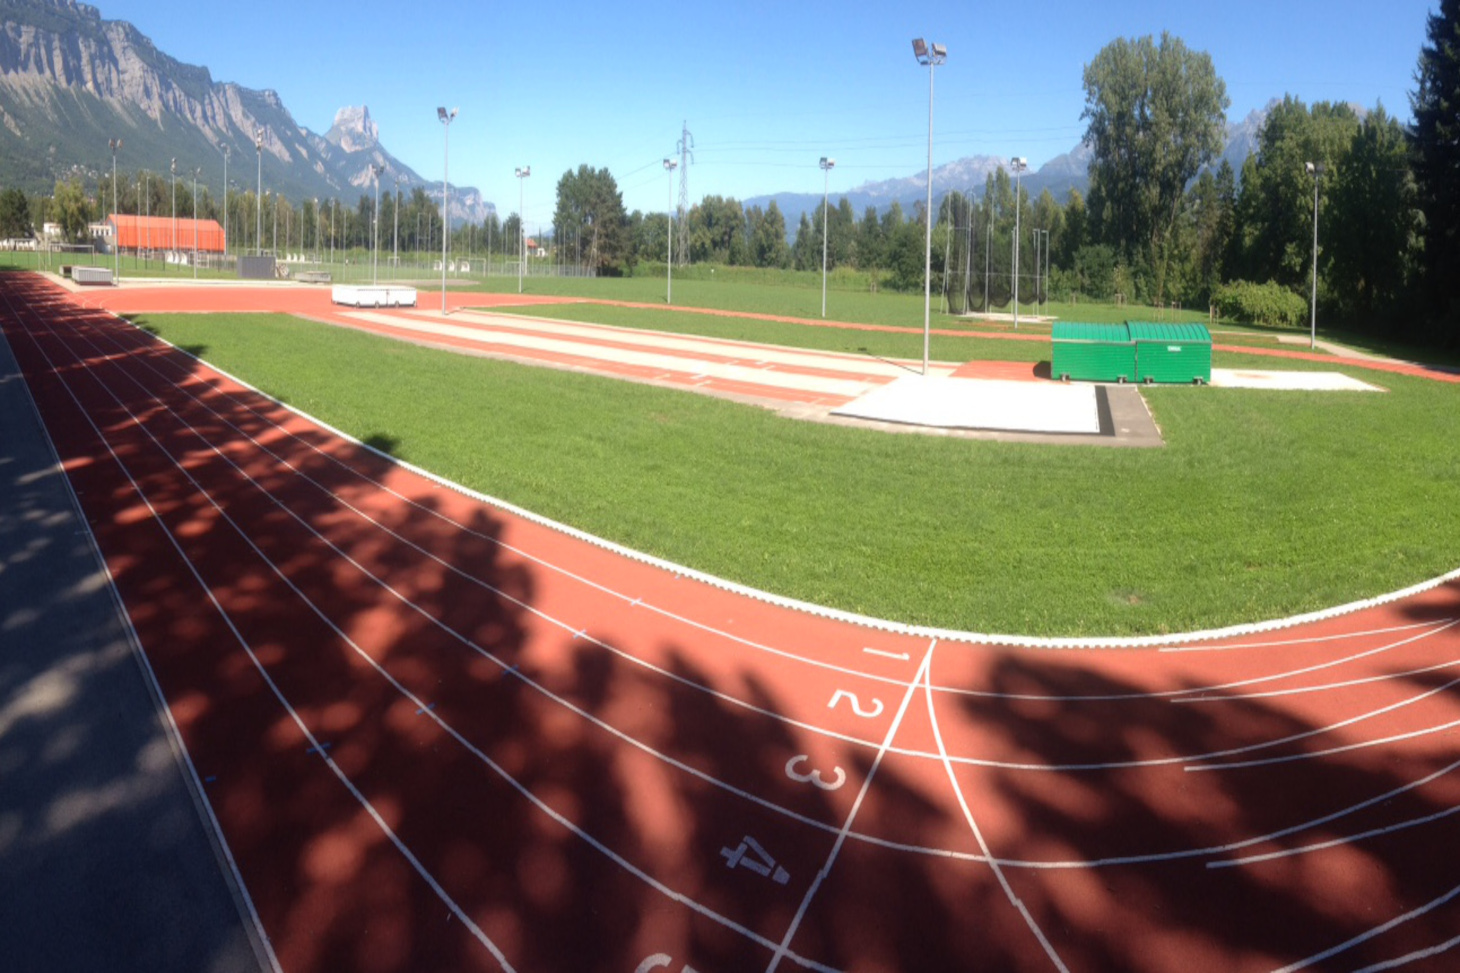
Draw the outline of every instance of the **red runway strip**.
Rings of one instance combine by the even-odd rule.
[[[1451,968],[1460,952],[1460,747],[1460,584],[1282,633],[1174,651],[1039,651],[929,642],[824,620],[680,577],[448,489],[323,430],[104,313],[80,308],[32,275],[0,278],[0,318],[88,516],[285,971],[475,970],[573,971],[906,970],[1211,970]]]

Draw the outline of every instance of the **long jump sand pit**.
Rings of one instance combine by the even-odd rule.
[[[954,429],[975,429],[1035,433],[1098,435],[1102,431],[1095,385],[1065,384],[916,375],[903,377],[867,393],[833,411],[833,415],[876,421]]]

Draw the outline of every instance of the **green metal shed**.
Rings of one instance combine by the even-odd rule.
[[[1101,324],[1070,322],[1057,322],[1053,325],[1051,373],[1056,379],[1114,382],[1134,381],[1137,374],[1136,346],[1131,340],[1128,327],[1123,324]]]
[[[1206,326],[1199,324],[1162,324],[1146,322],[1128,322],[1128,330],[1135,349],[1137,381],[1147,382],[1208,384],[1211,379],[1212,355],[1212,338]]]

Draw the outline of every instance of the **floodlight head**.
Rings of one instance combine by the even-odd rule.
[[[530,177],[531,173],[531,166],[525,166],[523,167],[519,167],[515,170],[518,178]]]
[[[678,164],[678,160],[666,158],[663,161],[663,165],[666,170],[671,171],[677,168]]]
[[[1027,157],[1015,157],[1011,159],[1011,167],[1017,171],[1022,171],[1027,168]]]
[[[835,158],[823,157],[820,160],[820,167],[826,170],[829,170],[835,166],[836,162]]]
[[[447,111],[445,107],[438,107],[437,111],[438,113],[438,119],[444,122],[447,118]]]
[[[931,44],[931,51],[933,58],[940,60],[946,58],[946,45],[936,44]]]
[[[170,167],[173,174],[175,174],[177,166],[176,165],[177,161],[175,157],[170,160]]]
[[[912,42],[915,58],[921,63],[925,63],[929,53],[927,45],[923,38],[916,38]]]
[[[1311,162],[1305,162],[1305,171],[1309,174],[1315,174],[1315,165]]]

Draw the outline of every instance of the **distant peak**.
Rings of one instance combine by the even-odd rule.
[[[332,127],[325,137],[349,153],[374,148],[379,143],[379,130],[371,117],[367,106],[344,106],[337,111]]]

